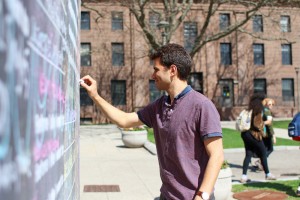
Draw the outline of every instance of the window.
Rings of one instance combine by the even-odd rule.
[[[86,90],[87,89],[81,88],[80,89],[80,106],[84,106],[93,105],[93,101],[92,100],[89,96]]]
[[[267,94],[266,87],[266,79],[254,79],[254,93],[258,93]]]
[[[112,30],[123,30],[123,13],[121,12],[114,12],[110,13],[112,14]]]
[[[262,15],[254,15],[253,18],[253,32],[263,32],[263,20]]]
[[[81,12],[81,30],[90,30],[90,12]]]
[[[195,40],[197,36],[197,23],[195,22],[184,22],[184,48],[189,52],[191,51],[194,44]]]
[[[150,102],[153,102],[154,101],[163,95],[163,91],[159,91],[155,85],[155,81],[153,80],[149,80],[149,94]]]
[[[158,25],[160,20],[160,16],[159,13],[149,12],[149,21],[150,27],[154,29],[158,29]]]
[[[264,45],[262,44],[253,44],[253,48],[254,60],[254,64],[257,65],[264,65]]]
[[[220,21],[220,25],[219,23],[220,30],[224,30],[228,28],[230,25],[230,15],[228,14],[220,14],[219,17]]]
[[[231,65],[232,63],[231,47],[231,44],[229,43],[221,43],[220,49],[221,53],[221,64],[224,65]]]
[[[124,44],[122,43],[112,43],[112,65],[115,66],[124,66]]]
[[[281,32],[291,32],[290,19],[290,17],[288,16],[281,16],[280,23],[281,28]]]
[[[281,45],[282,53],[282,65],[292,65],[292,53],[291,44],[283,44]]]
[[[188,79],[188,84],[191,85],[192,88],[196,91],[203,94],[203,74],[201,73],[191,73]]]
[[[115,105],[126,105],[126,81],[124,80],[112,80],[111,83],[111,92],[112,104]]]
[[[285,79],[282,79],[282,95],[283,101],[293,101],[294,99],[294,80],[289,78]]]
[[[81,66],[91,66],[91,44],[89,43],[81,43]]]

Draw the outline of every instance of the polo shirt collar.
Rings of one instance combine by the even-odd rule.
[[[192,88],[189,84],[181,93],[174,97],[174,101],[178,100],[179,99],[185,95],[192,90]],[[166,96],[165,97],[165,102],[168,104],[170,104],[171,100],[170,101],[170,96],[168,95]]]

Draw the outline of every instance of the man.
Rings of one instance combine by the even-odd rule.
[[[213,194],[213,188],[224,159],[222,141],[222,135],[219,115],[213,103],[207,98],[201,94],[193,90],[187,83],[187,78],[191,70],[192,64],[192,59],[182,46],[175,44],[167,44],[150,56],[154,63],[154,72],[152,76],[158,89],[166,91],[169,96],[163,96],[136,113],[126,113],[116,108],[111,105],[98,95],[96,81],[89,76],[83,76],[81,85],[86,89],[89,95],[105,115],[114,123],[123,128],[137,126],[144,124],[150,127],[153,127],[162,182],[160,200],[189,200],[214,199]]]

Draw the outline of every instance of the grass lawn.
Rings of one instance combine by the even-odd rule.
[[[243,184],[233,185],[232,188],[232,192],[235,193],[244,191],[257,190],[271,190],[275,191],[282,192],[286,193],[288,196],[288,200],[295,200],[300,198],[296,196],[295,192],[297,189],[300,182],[300,180],[291,180],[289,181],[277,181],[267,182],[255,183]]]
[[[223,135],[223,145],[225,149],[232,148],[244,148],[244,144],[240,134],[241,133],[233,129],[224,128],[222,129]],[[281,138],[277,138],[277,142],[275,146],[299,146],[300,144],[300,142],[286,139]],[[153,132],[153,129],[151,128],[148,129],[148,140],[151,142],[155,143]]]
[[[244,146],[244,144],[240,134],[241,133],[233,129],[224,128],[222,129],[223,133],[223,145],[225,149],[230,148],[243,148]],[[295,141],[281,138],[277,138],[277,142],[276,142],[275,146],[299,146],[300,144],[298,141]]]
[[[288,129],[288,126],[291,121],[292,120],[286,120],[282,121],[273,121],[273,127],[276,128]]]
[[[153,129],[151,128],[147,128],[148,134],[148,140],[153,143],[155,143],[154,134],[153,133]]]

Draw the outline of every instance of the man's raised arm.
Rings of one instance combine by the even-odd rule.
[[[94,102],[100,109],[108,119],[109,119],[114,123],[120,127],[125,128],[137,126],[144,124],[139,120],[137,113],[133,112],[131,113],[127,113],[113,106],[102,98],[98,93],[97,88],[97,83],[93,78],[88,75],[81,78],[81,80],[80,85],[86,89],[88,93],[88,94]]]

